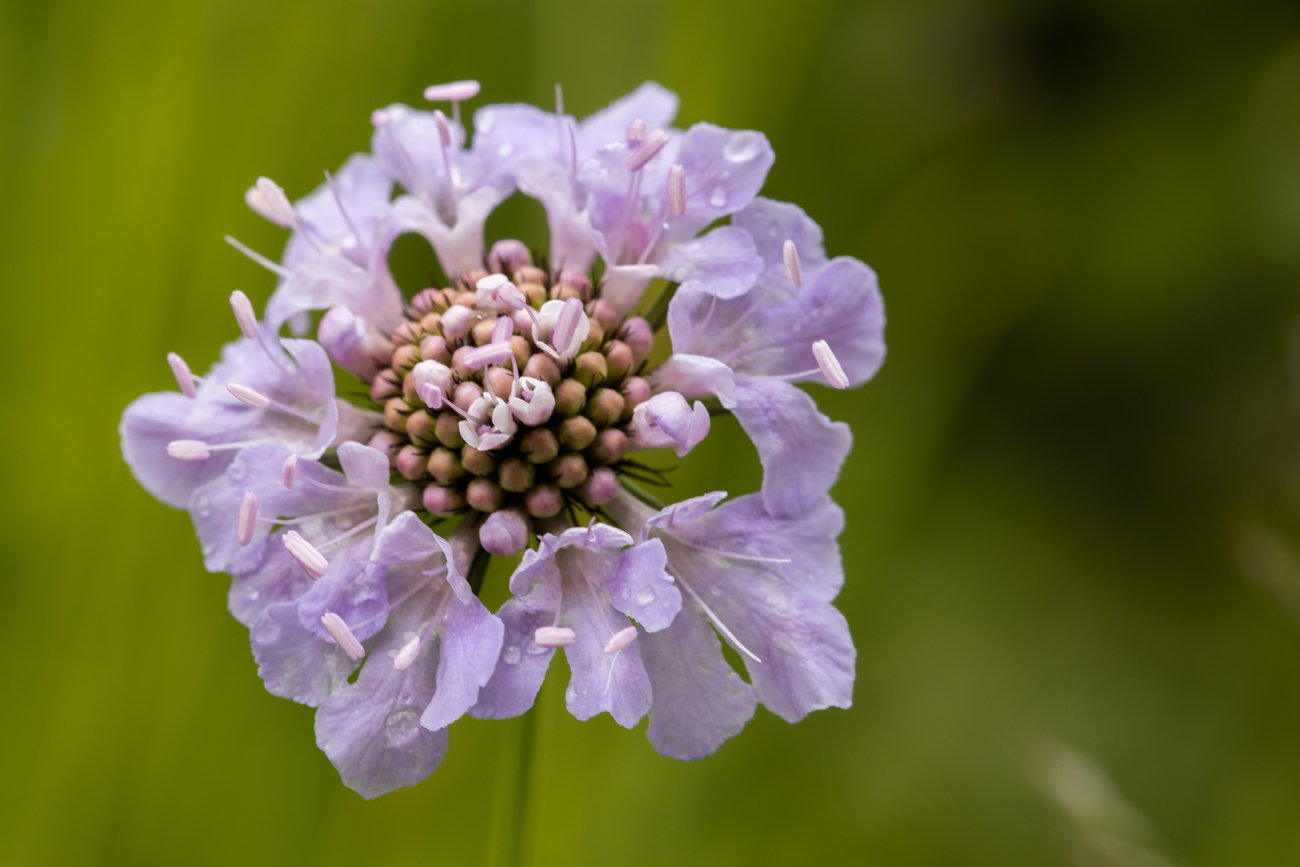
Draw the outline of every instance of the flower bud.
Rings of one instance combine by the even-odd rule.
[[[621,459],[628,449],[628,441],[626,435],[619,428],[609,427],[599,433],[595,441],[585,453],[592,464],[608,464],[616,462]]]
[[[575,287],[561,283],[557,283],[551,288],[550,297],[555,300],[564,301],[571,299],[576,299],[580,301],[585,301],[581,292]]]
[[[500,508],[504,501],[504,492],[495,480],[484,478],[475,478],[469,483],[466,493],[466,500],[471,507],[482,512],[493,512]]]
[[[399,433],[405,433],[406,427],[406,419],[412,409],[402,397],[395,397],[390,399],[385,403],[384,418],[386,426]]]
[[[566,419],[559,427],[559,440],[568,447],[576,451],[580,451],[588,447],[594,441],[597,432],[595,427],[589,419],[581,416]]]
[[[633,364],[633,354],[629,346],[621,340],[613,340],[605,347],[604,352],[607,363],[608,377],[611,382],[620,382],[630,371]]]
[[[454,341],[462,339],[468,334],[476,319],[475,311],[458,303],[448,309],[442,316],[441,324],[443,336],[448,340]],[[474,298],[471,293],[470,298]]]
[[[589,278],[585,272],[569,269],[565,269],[560,273],[559,282],[576,288],[583,296],[589,298],[592,290],[592,284]]]
[[[587,479],[588,470],[586,462],[580,454],[568,453],[558,458],[547,466],[547,470],[560,488],[565,489],[574,488]]]
[[[654,334],[647,321],[641,317],[632,317],[626,321],[618,336],[632,350],[634,367],[639,366],[649,355],[653,347],[654,339]]]
[[[520,284],[527,283],[535,285],[545,284],[547,272],[530,264],[518,268],[514,271],[512,276],[516,284]]]
[[[444,365],[449,365],[451,354],[447,347],[446,339],[441,334],[430,334],[422,339],[420,346],[420,356],[427,361],[436,361]]]
[[[530,356],[523,368],[523,375],[547,382],[554,389],[560,384],[561,376],[558,366],[552,358],[544,353],[538,353]]]
[[[466,498],[453,488],[431,485],[424,489],[422,498],[425,509],[438,517],[449,517],[463,509],[466,504]]]
[[[578,489],[578,495],[587,505],[596,506],[609,502],[617,495],[620,487],[616,473],[608,467],[598,467],[592,471],[588,478]]]
[[[431,287],[422,290],[414,295],[410,303],[411,309],[422,318],[434,311],[439,312],[446,307],[443,305],[440,291]],[[435,328],[425,327],[425,332],[433,332]]]
[[[456,349],[452,356],[451,366],[456,375],[461,379],[469,379],[473,377],[476,370],[468,366],[469,356],[475,347],[467,344]]]
[[[534,464],[548,463],[558,455],[559,445],[555,436],[551,431],[544,429],[538,429],[532,431],[523,438],[520,445],[521,450],[528,462]]]
[[[576,360],[573,377],[584,386],[589,387],[604,381],[608,378],[608,369],[605,357],[597,352],[583,352]]]
[[[427,448],[436,442],[435,421],[433,414],[424,409],[419,409],[408,415],[406,423],[406,433],[412,442]]]
[[[457,406],[464,410],[468,411],[475,401],[481,398],[483,394],[483,389],[475,383],[471,382],[463,382],[456,386],[454,397],[454,401]]]
[[[470,287],[475,287],[479,280],[489,276],[488,272],[482,269],[472,269],[463,273],[460,278],[460,282]],[[460,298],[463,294],[455,300],[455,303],[460,304]]]
[[[621,390],[625,400],[623,412],[620,416],[620,421],[626,421],[631,418],[634,408],[650,398],[650,387],[647,381],[640,377],[631,377],[624,384]]]
[[[529,513],[535,517],[542,518],[552,517],[560,512],[563,507],[563,496],[557,486],[548,483],[539,485],[530,490],[525,497],[525,505]]]
[[[503,556],[512,556],[520,552],[527,546],[530,521],[512,509],[502,509],[491,514],[479,529],[479,540],[484,549],[491,554]]]
[[[605,427],[612,424],[618,420],[624,408],[624,397],[617,391],[610,388],[599,388],[592,394],[585,409],[585,415],[593,421],[597,427]]]
[[[555,411],[565,417],[577,415],[585,407],[587,391],[583,384],[573,379],[565,379],[554,390],[556,405]]]
[[[479,346],[483,346],[492,343],[497,322],[497,317],[485,317],[474,324],[471,329],[471,335],[474,345]]]
[[[408,321],[404,321],[397,326],[393,333],[393,339],[396,344],[403,344],[418,345],[424,334],[419,324]]]
[[[532,352],[528,339],[523,336],[516,334],[510,337],[511,350],[515,363],[521,370],[524,369],[531,356]],[[531,331],[531,326],[526,331]]]
[[[488,260],[488,266],[491,271],[512,275],[517,269],[532,265],[532,259],[529,250],[523,242],[513,239],[501,239],[494,243],[489,253]]]
[[[487,372],[486,380],[491,386],[491,391],[500,399],[507,399],[511,390],[514,378],[511,372],[502,367],[493,367]]]
[[[418,346],[410,344],[403,344],[397,348],[393,354],[391,365],[393,370],[404,376],[414,368],[421,360]]]
[[[502,463],[498,474],[499,482],[504,490],[515,493],[521,493],[532,487],[535,480],[535,466],[513,456]]]
[[[605,341],[605,333],[603,328],[598,321],[589,319],[589,332],[581,347],[582,351],[598,351]]]
[[[460,417],[451,411],[438,414],[435,424],[435,435],[438,441],[448,448],[458,449],[465,444],[460,432],[459,427]]]
[[[428,477],[425,452],[414,445],[408,444],[400,449],[396,457],[396,467],[399,473],[408,480],[414,481]]]
[[[404,443],[401,437],[390,431],[380,431],[370,438],[368,446],[385,454],[388,458],[390,467],[395,468],[397,453]]]
[[[438,447],[429,455],[426,465],[429,474],[439,483],[445,485],[464,477],[466,472],[459,455],[448,448]]]
[[[528,281],[520,283],[518,287],[525,296],[529,305],[535,308],[539,308],[548,298],[547,291],[540,281]],[[523,315],[527,316],[526,311]]]
[[[601,297],[588,303],[586,307],[588,316],[600,324],[606,334],[613,332],[621,320],[618,313],[611,303]]]
[[[317,339],[333,360],[345,369],[367,379],[371,379],[391,363],[394,350],[392,342],[370,323],[341,304],[330,309],[322,318],[318,328]]]
[[[469,445],[465,445],[461,451],[461,463],[467,471],[477,476],[487,476],[495,472],[499,462],[487,452],[478,450]]]
[[[386,369],[373,378],[371,389],[371,397],[377,403],[383,403],[389,399],[402,393],[402,382],[394,371]]]

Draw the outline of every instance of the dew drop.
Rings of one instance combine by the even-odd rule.
[[[513,151],[513,144],[509,143],[505,143],[499,147],[497,152],[499,157],[505,158],[510,156]]]
[[[727,191],[721,186],[716,186],[711,193],[708,201],[710,206],[717,208],[721,208],[726,204],[727,198]]]
[[[732,135],[722,149],[725,158],[733,162],[745,162],[751,160],[759,154],[762,148],[762,138],[759,134],[752,132],[740,132]]]
[[[520,661],[521,653],[519,646],[515,645],[511,645],[504,650],[502,658],[507,665],[515,665]]]
[[[390,714],[384,724],[384,739],[387,747],[399,747],[410,741],[419,730],[419,713],[414,709],[409,707]]]
[[[636,597],[636,602],[640,605],[644,606],[649,604],[655,600],[655,593],[647,587],[638,593]]]
[[[260,596],[260,592],[254,587],[250,586],[245,589],[245,597],[249,600],[256,601]]]

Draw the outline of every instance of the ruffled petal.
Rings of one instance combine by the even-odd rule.
[[[827,262],[823,233],[819,225],[796,205],[756,196],[752,202],[733,216],[731,224],[748,231],[769,275],[784,273],[784,245],[787,240],[794,241],[805,278],[813,277]]]
[[[532,707],[555,651],[535,644],[534,637],[537,628],[557,625],[561,596],[559,571],[553,559],[530,549],[526,553],[511,582],[512,596],[497,613],[504,626],[502,651],[489,682],[479,691],[476,703],[469,711],[470,715],[479,718],[503,719],[520,715]],[[515,581],[523,569],[529,572],[523,580]]]
[[[724,408],[732,409],[736,404],[736,386],[732,369],[725,363],[717,359],[700,355],[674,354],[648,377],[653,390],[657,392],[673,391],[689,398],[716,396]]]
[[[571,269],[585,272],[595,257],[596,253],[586,212],[579,204],[574,179],[571,172],[554,160],[527,156],[514,166],[516,182],[523,193],[540,201],[546,212],[550,238],[550,259],[552,270]]]
[[[674,93],[653,82],[645,82],[630,94],[615,101],[605,108],[584,119],[577,127],[577,141],[580,158],[585,158],[604,145],[625,139],[627,127],[637,118],[644,122],[648,131],[669,127],[678,112],[679,99]]]
[[[659,540],[651,540],[626,550],[613,577],[604,584],[612,605],[619,611],[634,619],[648,632],[656,632],[667,628],[682,607],[682,597],[671,576],[665,571],[667,556]]]
[[[676,162],[683,166],[687,180],[686,213],[672,221],[672,238],[679,239],[691,237],[719,218],[732,214],[748,205],[762,187],[776,156],[765,136],[759,132],[743,130],[731,130],[706,123],[697,123],[688,130],[676,155]]]
[[[829,491],[838,478],[840,470],[852,446],[852,435],[847,424],[833,421],[820,413],[811,397],[791,383],[772,379],[743,379],[736,383],[737,402],[734,411],[736,418],[755,445],[764,471],[762,498],[769,511],[778,516],[791,516],[800,513]]]
[[[758,255],[749,232],[735,226],[721,226],[701,237],[675,244],[659,263],[659,275],[669,281],[681,284],[681,289],[699,292],[722,299],[734,298],[747,292],[764,269],[764,262]]]
[[[356,666],[336,644],[326,642],[314,633],[303,628],[298,618],[298,606],[295,601],[269,605],[259,614],[250,631],[250,640],[259,675],[270,693],[311,706],[318,705],[344,684]]]
[[[443,619],[436,629],[440,650],[436,693],[421,717],[421,725],[432,730],[443,729],[475,706],[481,689],[489,682],[496,668],[501,651],[505,627],[499,618],[488,611],[475,596],[464,603],[448,592],[449,599],[443,608]]]

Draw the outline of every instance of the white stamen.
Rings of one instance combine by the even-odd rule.
[[[283,190],[271,178],[259,177],[254,185],[245,192],[245,199],[250,208],[269,221],[284,228],[291,228],[296,224],[296,218],[292,205]]]
[[[173,458],[183,460],[205,460],[209,458],[211,450],[208,443],[198,440],[177,440],[167,443],[167,454]]]
[[[584,306],[579,298],[570,298],[565,301],[559,312],[551,337],[551,342],[562,356],[569,358],[575,356],[590,332],[590,325],[585,315]]]
[[[648,135],[629,155],[626,160],[626,165],[629,170],[635,172],[640,169],[663,149],[669,141],[668,134],[659,128]]]
[[[420,396],[427,406],[435,410],[441,408],[444,401],[444,397],[441,389],[436,385],[430,382],[427,382],[420,386]]]
[[[435,110],[434,115],[435,123],[438,130],[440,142],[444,149],[449,148],[452,142],[449,128],[446,117],[441,110]]]
[[[322,623],[333,638],[350,660],[355,661],[366,654],[363,646],[343,619],[333,612],[326,612],[321,619]]]
[[[564,627],[540,627],[535,630],[534,641],[539,647],[548,648],[565,647],[570,646],[576,641],[576,633],[572,629]]]
[[[632,121],[627,128],[626,133],[626,140],[629,145],[640,142],[644,139],[646,131],[646,126],[643,120],[637,118]]]
[[[411,638],[398,652],[394,658],[393,665],[394,669],[401,671],[407,670],[418,656],[421,646],[420,637],[417,635]]]
[[[838,389],[846,389],[852,384],[825,339],[812,343],[812,352],[822,373],[830,385]]]
[[[796,246],[792,240],[785,240],[783,248],[783,254],[787,275],[796,288],[803,286],[803,280],[800,261]]]
[[[287,489],[293,489],[296,476],[296,466],[298,458],[298,454],[291,454],[285,460],[282,466],[282,484]]]
[[[300,565],[312,580],[316,580],[325,574],[328,568],[328,560],[313,546],[295,531],[289,530],[284,535],[284,543],[290,554]]]
[[[510,342],[499,342],[473,348],[465,353],[462,362],[466,368],[476,369],[490,365],[502,365],[512,354],[512,348]]]
[[[194,398],[196,394],[195,380],[191,371],[184,359],[175,352],[168,352],[167,360],[180,389],[187,398]]]
[[[509,343],[514,330],[514,323],[512,319],[506,316],[501,316],[497,321],[493,333],[491,343]]]
[[[631,644],[637,638],[637,630],[635,626],[628,626],[611,637],[602,651],[606,654],[614,654]]]
[[[285,268],[253,250],[232,236],[224,234],[223,238],[226,242],[251,260],[268,270],[282,277],[288,276],[290,272]]]
[[[246,491],[243,495],[241,502],[236,531],[237,542],[242,546],[246,546],[251,542],[256,525],[258,506],[257,496],[251,491]]]
[[[230,297],[230,303],[235,317],[241,331],[246,338],[253,339],[258,339],[257,318],[251,303],[246,294],[239,290],[234,290]]]
[[[267,407],[271,402],[270,398],[263,394],[249,387],[236,383],[228,383],[227,389],[235,398],[248,405],[257,408]]]
[[[677,164],[670,168],[667,181],[667,193],[668,207],[670,216],[682,216],[686,209],[686,180],[683,166]]]
[[[480,92],[481,86],[479,82],[474,80],[465,80],[456,82],[427,86],[424,92],[424,98],[431,102],[440,102],[444,101],[457,102],[471,99]]]
[[[372,125],[379,127],[387,126],[393,119],[390,111],[383,109],[377,109],[372,112],[371,119]]]

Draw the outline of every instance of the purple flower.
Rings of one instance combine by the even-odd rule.
[[[638,529],[641,539],[662,542],[667,556],[667,571],[688,594],[681,613],[667,629],[643,637],[641,654],[653,691],[648,737],[660,753],[686,760],[707,756],[744,727],[758,700],[788,722],[796,722],[817,708],[851,706],[855,654],[845,617],[831,604],[844,580],[836,538],[843,528],[842,510],[825,497],[795,516],[774,517],[755,494],[718,504],[726,493],[713,493],[655,511],[628,494],[621,494],[609,507],[623,525]],[[751,684],[740,679],[725,661],[716,629],[743,657]]]
[[[757,447],[764,469],[763,499],[770,512],[788,516],[800,513],[831,487],[852,444],[848,427],[822,416],[811,397],[791,384],[795,381],[826,381],[825,354],[819,359],[813,344],[822,341],[846,380],[831,384],[857,386],[873,376],[884,360],[884,309],[873,270],[850,256],[827,261],[820,227],[794,205],[759,198],[735,216],[732,224],[752,237],[765,267],[752,289],[736,298],[726,298],[683,283],[672,300],[667,318],[675,354],[650,377],[655,388],[675,390],[688,397],[716,395],[724,407],[731,408]],[[792,267],[801,285],[790,279]]]

